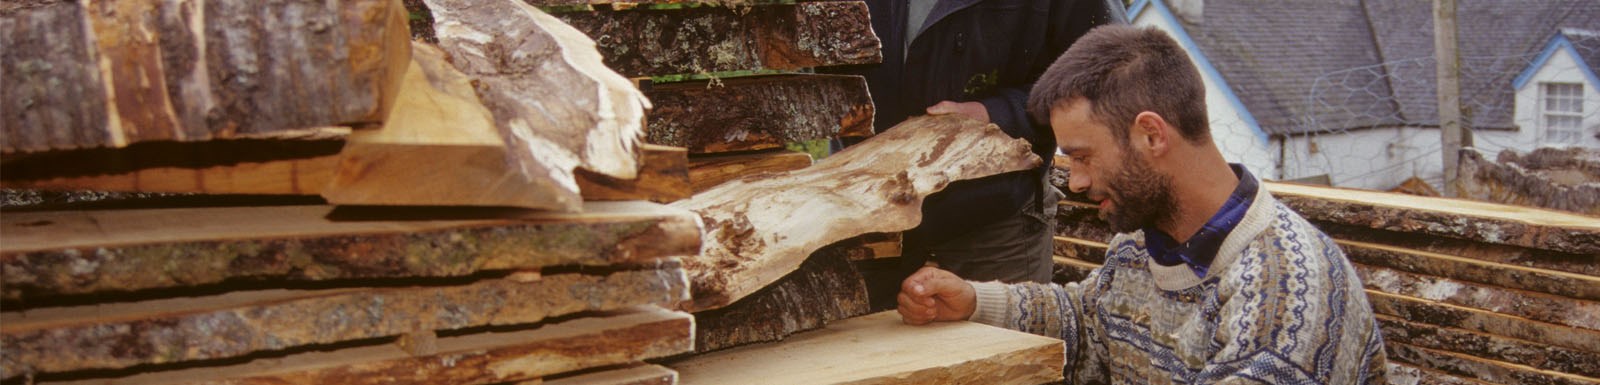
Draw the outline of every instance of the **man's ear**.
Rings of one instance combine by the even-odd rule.
[[[1131,143],[1136,144],[1136,148],[1148,148],[1152,156],[1158,156],[1164,154],[1170,150],[1172,130],[1167,129],[1171,126],[1158,114],[1147,110],[1136,115],[1133,125],[1130,130]]]

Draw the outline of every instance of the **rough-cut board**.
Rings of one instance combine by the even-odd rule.
[[[61,151],[28,155],[18,159],[8,159],[0,169],[0,187],[60,191],[102,191],[164,193],[320,195],[338,171],[343,141],[257,141],[214,141],[199,143],[142,143],[115,150],[102,149]],[[635,179],[620,179],[580,169],[575,174],[584,201],[649,200],[659,202],[675,201],[691,195],[686,152],[683,148],[642,144],[640,169]],[[483,186],[454,187],[465,190],[479,189]]]
[[[1489,383],[1467,378],[1459,377],[1390,360],[1388,364],[1388,371],[1387,376],[1388,384],[1397,385],[1495,385]]]
[[[916,117],[804,169],[732,181],[672,205],[699,213],[706,228],[706,245],[699,256],[685,258],[685,267],[690,273],[694,300],[692,311],[713,309],[737,301],[796,269],[807,256],[826,245],[864,233],[903,231],[919,224],[922,199],[953,182],[1036,167],[1040,162],[1023,139],[1009,137],[996,126],[956,116]]]
[[[526,269],[557,265],[609,265],[696,254],[700,247],[700,227],[692,213],[648,202],[597,202],[587,204],[584,214],[570,214],[507,209],[442,208],[430,210],[374,209],[389,219],[355,220],[329,220],[330,213],[357,216],[328,206],[251,207],[19,213],[0,216],[5,242],[0,245],[0,272],[5,300],[21,300],[27,297],[204,285],[242,278],[261,279],[319,280],[349,278],[441,277],[469,275],[480,271]],[[443,215],[491,219],[438,219]]]
[[[357,131],[348,138],[340,154],[337,172],[320,194],[331,204],[445,206],[450,205],[503,206],[572,211],[580,207],[581,198],[572,180],[551,179],[561,172],[541,172],[526,176],[511,160],[511,152],[495,127],[494,117],[479,101],[470,78],[455,69],[441,50],[424,43],[413,43],[412,61],[404,76],[394,109],[381,128]],[[630,152],[618,156],[634,156]]]
[[[624,271],[600,277],[571,273],[544,276],[533,280],[492,279],[459,286],[309,290],[269,290],[231,293],[214,296],[132,302],[0,313],[0,338],[7,352],[0,360],[0,379],[24,373],[57,372],[224,358],[307,345],[484,326],[534,323],[552,317],[584,311],[603,311],[648,304],[672,306],[688,297],[687,281],[679,267],[656,270]]]
[[[1460,352],[1483,358],[1535,367],[1541,369],[1600,378],[1600,353],[1539,344],[1517,339],[1468,331],[1460,329],[1415,323],[1380,314],[1377,318],[1386,342],[1396,342],[1431,349]]]
[[[703,7],[669,10],[566,12],[555,15],[595,40],[605,57],[605,65],[629,77],[709,73],[758,69],[785,70],[824,66],[877,63],[882,61],[879,38],[872,31],[865,3],[858,1],[831,1],[752,7]]]
[[[676,371],[658,365],[648,364],[642,364],[635,366],[567,377],[556,378],[540,381],[529,381],[516,384],[518,385],[674,385],[678,383],[678,376]]]
[[[1306,218],[1317,221],[1366,226],[1377,229],[1451,237],[1493,243],[1567,252],[1591,256],[1600,255],[1600,219],[1592,217],[1551,210],[1454,199],[1422,197],[1391,193],[1279,183],[1264,183],[1265,187],[1283,202]]]
[[[862,137],[871,135],[875,110],[864,79],[859,76],[835,75],[777,75],[723,79],[711,84],[701,81],[653,85],[646,93],[655,107],[650,113],[646,140],[650,143],[684,147],[694,154],[781,148],[787,143],[842,137]]]
[[[1560,296],[1498,287],[1365,265],[1356,263],[1356,271],[1366,287],[1390,293],[1405,295],[1461,306],[1476,308],[1538,321],[1593,330],[1600,330],[1600,302],[1581,300]]]
[[[510,150],[508,156],[527,179],[556,181],[570,193],[569,209],[579,208],[573,170],[580,167],[594,172],[623,179],[634,179],[637,168],[637,147],[643,132],[644,111],[650,104],[629,80],[605,67],[593,41],[565,23],[519,0],[424,0],[432,12],[440,47],[450,55],[452,65],[473,79],[472,84]]]
[[[1467,378],[1474,378],[1482,381],[1499,384],[1542,385],[1587,385],[1600,384],[1600,378],[1589,377],[1543,370],[1522,365],[1501,362],[1472,356],[1466,354],[1423,348],[1400,343],[1387,342],[1385,346],[1389,359],[1418,366],[1432,368],[1439,371]]]
[[[399,0],[360,0],[332,3],[308,0],[279,1],[268,4],[228,1],[174,0],[121,0],[113,1],[39,1],[0,5],[0,80],[0,146],[5,153],[100,147],[121,147],[134,142],[167,140],[202,141],[218,138],[264,137],[289,138],[315,133],[326,127],[379,122],[384,118],[409,51],[404,9]]]
[[[1092,204],[1064,200],[1058,203],[1055,219],[1057,224],[1054,235],[1101,242],[1108,242],[1115,234],[1102,219],[1098,217],[1098,207]]]
[[[482,333],[439,338],[437,354],[413,356],[390,344],[323,352],[301,353],[280,358],[260,359],[237,365],[159,372],[112,379],[65,382],[72,384],[205,384],[224,385],[334,384],[486,384],[524,380],[589,368],[628,363],[686,352],[692,349],[693,320],[690,315],[649,306],[573,320],[523,331]]]
[[[1484,283],[1503,287],[1547,293],[1592,301],[1600,300],[1600,277],[1488,262],[1446,255],[1429,253],[1374,244],[1335,240],[1352,262],[1379,266],[1416,273]]]
[[[805,261],[798,269],[766,288],[726,307],[697,313],[696,352],[706,352],[756,343],[778,341],[798,332],[820,328],[832,322],[869,313],[868,293],[861,276],[852,266],[848,257],[851,251],[848,247],[836,245],[820,250]]]
[[[689,179],[694,192],[701,192],[731,180],[764,173],[798,170],[809,166],[814,162],[810,154],[789,150],[772,151],[744,154],[695,157],[689,161]]]
[[[1461,257],[1488,262],[1572,273],[1600,277],[1600,265],[1593,256],[1473,241],[1447,237],[1419,236],[1415,234],[1373,229],[1363,226],[1345,225],[1325,222],[1317,224],[1318,228],[1335,239],[1374,244],[1381,244],[1406,249]]]
[[[669,366],[679,371],[681,382],[695,384],[986,384],[1037,384],[1060,380],[1064,363],[1062,341],[970,322],[943,322],[920,326],[904,325],[897,313],[889,311],[833,323],[823,329],[797,335],[782,343],[742,347],[698,356]]]

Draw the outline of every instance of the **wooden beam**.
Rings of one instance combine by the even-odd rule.
[[[642,143],[640,147],[641,168],[634,179],[623,179],[610,177],[582,169],[577,170],[577,180],[581,194],[586,201],[645,200],[661,203],[668,203],[687,198],[693,194],[689,165],[688,153],[684,148]]]
[[[1458,377],[1440,372],[1390,360],[1387,365],[1388,370],[1387,376],[1389,384],[1419,384],[1442,385],[1495,385],[1474,379]]]
[[[904,325],[896,312],[883,312],[832,324],[821,330],[800,334],[783,343],[742,347],[698,356],[668,366],[678,370],[684,383],[705,384],[970,384],[1037,384],[1062,379],[1063,345],[1059,340],[968,322],[943,322],[920,326]]]
[[[569,210],[579,209],[578,189],[573,174],[576,167],[625,180],[635,178],[644,111],[650,104],[628,79],[604,67],[592,40],[563,22],[519,0],[424,0],[434,17],[440,47],[449,54],[452,66],[470,77],[479,99],[492,115],[493,120],[508,148],[507,157],[527,180],[549,180],[570,192],[564,202]]]
[[[798,170],[809,166],[814,162],[810,154],[789,150],[772,151],[743,154],[696,157],[689,162],[689,178],[694,192],[698,193],[734,179],[767,173]]]
[[[1488,262],[1453,256],[1416,251],[1375,244],[1336,240],[1352,262],[1384,267],[1421,274],[1471,281],[1509,288],[1533,291],[1593,301],[1600,300],[1600,277]]]
[[[688,314],[663,310],[650,306],[566,321],[529,330],[482,333],[440,338],[438,354],[415,358],[391,345],[360,347],[332,351],[300,353],[279,358],[259,359],[243,364],[150,373],[118,378],[63,382],[40,381],[39,384],[118,384],[123,385],[166,384],[263,385],[274,384],[487,384],[530,379],[589,368],[628,363],[686,352],[692,349],[693,318]]]
[[[573,376],[555,378],[542,381],[537,380],[522,382],[515,385],[677,385],[678,375],[676,371],[662,366],[651,364],[640,364],[627,367]]]
[[[792,70],[812,67],[877,63],[882,61],[879,38],[872,31],[865,3],[858,1],[831,1],[749,7],[700,7],[672,10],[647,10],[621,11],[601,9],[590,12],[565,12],[555,15],[594,39],[605,58],[605,65],[629,77],[712,73],[749,70]]]
[[[1591,217],[1565,212],[1468,200],[1414,196],[1372,191],[1310,186],[1285,183],[1263,183],[1264,187],[1297,212],[1311,220],[1365,226],[1376,229],[1441,236],[1595,256],[1600,255],[1600,222]]]
[[[793,334],[823,327],[828,323],[869,313],[868,293],[861,275],[853,267],[848,256],[851,251],[848,246],[836,245],[819,250],[792,272],[766,288],[726,307],[696,313],[696,351],[701,353],[757,343],[780,341]]]
[[[609,265],[696,254],[700,248],[700,228],[693,215],[683,210],[644,202],[599,202],[587,204],[583,214],[570,214],[494,208],[374,209],[371,218],[356,210],[319,206],[252,207],[15,213],[0,218],[6,241],[0,245],[0,270],[4,279],[3,297],[8,300],[103,292],[208,285],[235,279],[325,280],[355,278],[446,277],[470,275],[482,271],[529,269],[557,265]]]
[[[730,182],[672,205],[698,213],[706,227],[707,244],[699,255],[685,259],[685,267],[690,273],[695,300],[690,311],[710,310],[737,301],[796,269],[807,256],[826,245],[864,233],[903,231],[920,223],[922,199],[952,182],[1036,167],[1040,162],[1023,139],[1011,138],[993,125],[953,116],[914,118],[802,170],[772,174]]]
[[[1416,323],[1385,315],[1378,315],[1377,318],[1386,342],[1397,342],[1424,348],[1461,353],[1492,360],[1529,366],[1540,369],[1600,378],[1600,352],[1585,351],[1530,342],[1522,340],[1446,327]]]
[[[863,137],[871,135],[875,110],[864,79],[859,76],[833,75],[779,75],[723,79],[712,82],[696,81],[653,85],[646,93],[655,107],[649,115],[648,143],[685,147],[693,154],[782,148],[785,143],[808,141],[846,136]]]
[[[1098,242],[1109,242],[1115,234],[1102,219],[1098,217],[1098,207],[1091,204],[1064,200],[1058,203],[1055,219],[1056,221],[1055,235]]]
[[[568,274],[547,275],[529,283],[511,279],[492,279],[459,286],[306,290],[263,290],[197,297],[94,305],[1,313],[0,339],[6,347],[6,358],[0,361],[0,379],[26,373],[123,368],[135,365],[229,358],[262,351],[399,335],[486,326],[536,323],[552,317],[586,311],[605,311],[646,304],[672,306],[688,298],[687,281],[679,267],[656,270],[626,271],[603,276]]]
[[[1476,308],[1538,321],[1593,330],[1600,330],[1600,302],[1580,300],[1554,295],[1485,285],[1446,278],[1410,273],[1398,270],[1356,264],[1355,268],[1365,286],[1373,289],[1467,307]]]
[[[1067,257],[1098,264],[1103,264],[1105,260],[1108,245],[1102,242],[1091,241],[1078,238],[1059,236],[1053,236],[1053,255]]]
[[[0,120],[0,147],[5,153],[120,146],[143,141],[204,141],[219,138],[289,138],[326,135],[328,127],[377,123],[386,115],[409,52],[404,8],[398,0],[357,0],[334,5],[312,1],[287,1],[265,5],[231,2],[127,0],[98,2],[63,1],[0,8],[0,46],[7,47],[0,65],[0,107],[8,118]]]
[[[1366,227],[1323,222],[1316,225],[1331,237],[1342,240],[1374,244],[1381,244],[1406,249],[1455,256],[1499,264],[1514,265],[1600,277],[1600,263],[1596,263],[1593,256],[1452,238],[1432,236],[1419,236],[1415,234],[1373,229]]]
[[[1589,385],[1600,383],[1600,379],[1537,369],[1527,366],[1485,359],[1464,354],[1418,347],[1400,343],[1385,343],[1389,359],[1464,377],[1473,378],[1491,383],[1506,384],[1549,385]]]

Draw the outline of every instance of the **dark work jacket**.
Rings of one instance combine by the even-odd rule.
[[[953,183],[924,202],[922,225],[906,233],[906,248],[928,247],[1005,218],[1020,215],[1028,200],[1043,200],[1042,174],[1052,161],[1056,143],[1048,126],[1031,122],[1025,108],[1031,86],[1044,70],[1077,39],[1095,26],[1110,23],[1127,23],[1121,0],[940,0],[928,17],[922,30],[909,47],[909,56],[904,51],[909,10],[906,0],[867,0],[873,29],[882,42],[883,60],[882,64],[850,68],[844,72],[865,75],[876,107],[875,130],[884,131],[912,116],[924,114],[926,108],[946,99],[959,102],[978,101],[985,105],[991,120],[1011,136],[1027,139],[1046,164],[1036,169]]]

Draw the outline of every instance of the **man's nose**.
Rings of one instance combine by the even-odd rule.
[[[1090,180],[1085,172],[1078,172],[1069,170],[1068,179],[1068,184],[1069,190],[1074,193],[1082,193],[1088,189]]]

